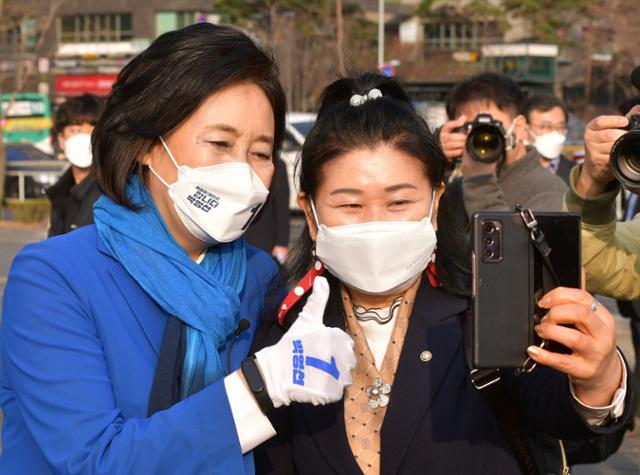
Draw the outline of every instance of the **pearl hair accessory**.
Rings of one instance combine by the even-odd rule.
[[[370,90],[367,94],[362,95],[356,94],[352,95],[350,99],[350,105],[356,107],[361,106],[369,100],[374,100],[382,97],[382,93],[379,89],[375,88]]]

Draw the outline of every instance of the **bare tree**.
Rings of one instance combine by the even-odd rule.
[[[263,43],[272,46],[281,66],[283,85],[287,94],[290,109],[303,111],[315,108],[317,98],[327,83],[348,71],[375,69],[375,62],[369,59],[375,43],[375,25],[367,20],[359,2],[342,0],[317,0],[312,2],[305,0],[248,0],[244,2],[233,0],[213,0],[214,8],[222,14],[225,20],[244,27]]]
[[[22,91],[25,84],[35,72],[37,68],[33,66],[43,47],[54,20],[60,8],[67,0],[0,0],[0,33],[12,32],[16,42],[16,46],[14,50],[12,61],[15,66],[13,71],[9,71],[5,73],[0,73],[0,97],[3,93],[2,85],[10,78],[12,85],[9,91],[11,95],[7,109],[9,111],[17,93]],[[1,128],[0,129],[0,199],[4,199],[6,167],[6,151]],[[34,28],[35,44],[31,51],[27,52],[27,44],[22,29],[26,20],[34,20]],[[4,109],[0,114],[3,119]]]

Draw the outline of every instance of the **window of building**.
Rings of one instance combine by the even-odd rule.
[[[425,42],[428,47],[439,49],[476,49],[485,44],[501,40],[498,23],[494,21],[468,21],[460,19],[452,19],[443,21],[430,21],[425,24]]]
[[[0,52],[4,55],[17,55],[20,51],[28,53],[34,52],[37,42],[37,36],[36,23],[34,19],[28,18],[20,23],[10,28],[8,28],[0,32]]]
[[[157,12],[155,17],[156,31],[156,37],[166,32],[182,28],[196,23],[200,14],[195,11],[163,11],[161,12]]]
[[[111,13],[105,14],[66,15],[59,18],[58,25],[59,38],[61,43],[96,42],[103,42],[126,41],[133,39],[132,13]]]
[[[543,57],[534,57],[530,58],[530,62],[529,71],[531,75],[536,76],[547,78],[552,78],[554,69],[555,58]]]

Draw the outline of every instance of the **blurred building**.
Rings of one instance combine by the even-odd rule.
[[[24,81],[20,90],[37,91],[52,98],[54,103],[62,101],[67,97],[89,92],[99,95],[106,95],[120,70],[130,59],[143,50],[159,35],[168,31],[198,22],[216,22],[220,19],[213,13],[210,0],[111,0],[107,2],[89,2],[81,0],[66,0],[55,13],[46,33],[37,31],[51,11],[55,2],[34,0],[39,6],[36,16],[5,32],[0,38],[0,72],[15,72],[17,64],[22,64]],[[2,86],[4,91],[15,89],[15,74],[4,74]],[[44,43],[35,57],[36,36],[44,34]]]
[[[55,25],[51,32],[52,56],[51,74],[53,78],[53,93],[54,101],[86,92],[102,95],[107,94],[119,71],[131,58],[141,52],[160,34],[198,22],[217,22],[218,18],[212,14],[210,0],[175,0],[171,1],[149,0],[111,0],[107,2],[88,2],[80,0],[72,0],[65,3],[57,16]]]
[[[488,5],[500,6],[502,0],[490,0],[481,4],[472,0],[434,0],[428,4],[419,0],[397,0],[385,2],[385,27],[387,42],[385,58],[404,81],[405,87],[419,109],[423,110],[429,123],[434,126],[440,124],[445,118],[443,103],[454,83],[465,77],[488,70],[504,73],[513,78],[527,91],[552,93],[558,88],[557,67],[558,45],[532,43],[529,39],[532,35],[527,22],[512,18],[505,19],[497,9],[494,15]],[[378,0],[361,0],[368,19],[377,21]]]
[[[411,80],[449,83],[484,70],[492,70],[504,73],[533,89],[539,88],[553,90],[556,74],[557,46],[530,43],[531,32],[526,22],[512,18],[505,19],[499,13],[491,14],[491,8],[475,6],[477,2],[466,0],[449,1],[445,0],[435,0],[427,7],[418,8],[422,0],[400,0],[390,5],[390,11],[398,11],[397,16],[390,15],[389,20],[397,24],[388,28],[395,30],[389,52],[405,58],[406,65],[402,69],[403,76]],[[500,5],[501,0],[491,0],[496,7]]]

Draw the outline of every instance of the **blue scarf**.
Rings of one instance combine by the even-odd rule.
[[[127,181],[126,195],[139,210],[133,211],[115,203],[104,195],[94,204],[94,218],[99,236],[109,252],[160,307],[186,324],[186,351],[184,362],[181,392],[181,398],[188,396],[217,380],[225,374],[218,351],[236,327],[240,304],[239,296],[244,286],[247,266],[244,239],[239,239],[233,242],[216,245],[209,249],[200,265],[191,260],[186,252],[172,237],[142,181],[136,174]]]

